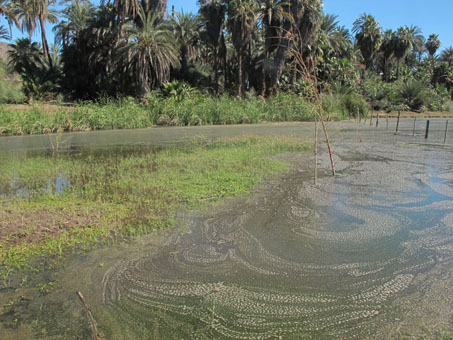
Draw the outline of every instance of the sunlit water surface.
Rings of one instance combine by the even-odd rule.
[[[317,185],[312,184],[313,161],[310,153],[279,155],[293,166],[291,170],[256,187],[250,195],[228,200],[201,210],[180,212],[177,217],[177,227],[173,231],[145,237],[129,245],[118,245],[69,260],[64,271],[50,274],[59,284],[53,293],[29,301],[23,323],[14,330],[3,329],[9,337],[57,339],[83,339],[91,335],[81,304],[73,292],[82,291],[90,305],[102,336],[106,339],[336,339],[390,338],[405,335],[416,337],[426,331],[423,322],[431,333],[451,325],[453,293],[453,156],[451,145],[427,144],[421,137],[395,136],[386,130],[350,123],[338,123],[331,126],[338,176],[329,176],[327,155],[322,151],[320,158],[320,177]],[[304,137],[311,135],[311,125],[299,124],[274,126],[206,128],[204,136],[211,139],[218,130],[225,136],[241,134],[289,134]],[[203,135],[203,129],[181,130],[182,139]],[[89,145],[91,136],[85,140],[89,147],[108,147],[111,143],[104,140]],[[164,134],[170,143],[178,141],[177,135]],[[88,146],[68,143],[66,149]],[[122,140],[134,145],[136,136]],[[115,134],[103,133],[110,142]],[[143,144],[154,144],[148,135]]]

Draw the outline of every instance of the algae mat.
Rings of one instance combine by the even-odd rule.
[[[402,333],[401,328],[413,335],[426,330],[418,329],[411,322],[435,325],[449,326],[453,312],[449,304],[452,298],[451,266],[453,258],[453,159],[451,151],[423,146],[392,147],[383,145],[371,152],[366,145],[352,146],[338,150],[340,170],[337,179],[323,177],[319,186],[312,185],[303,167],[304,158],[297,159],[294,171],[255,191],[251,197],[226,203],[208,212],[185,216],[180,223],[189,224],[188,232],[173,235],[159,251],[116,263],[105,273],[102,283],[102,302],[105,308],[99,317],[108,320],[109,338],[213,339],[322,339],[381,338]],[[425,313],[431,305],[440,315]]]
[[[336,152],[338,175],[335,179],[323,174],[317,186],[312,185],[311,154],[288,154],[279,156],[293,163],[292,170],[254,189],[251,195],[229,200],[200,211],[183,212],[177,217],[178,228],[173,232],[147,237],[131,245],[95,251],[85,258],[73,260],[57,278],[62,288],[30,304],[30,310],[41,308],[42,316],[18,328],[16,335],[32,333],[34,338],[63,339],[88,338],[90,331],[83,310],[73,292],[81,290],[89,302],[103,339],[373,339],[436,337],[436,332],[452,325],[453,279],[451,275],[453,260],[453,153],[451,147],[408,143],[403,140],[384,142],[361,136],[361,143],[353,134],[337,135]],[[322,156],[322,167],[327,168],[327,159]]]

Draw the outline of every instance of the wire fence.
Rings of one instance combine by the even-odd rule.
[[[410,136],[419,139],[425,140],[426,142],[453,145],[453,118],[430,118],[416,117],[402,118],[397,116],[393,116],[374,114],[369,118],[360,122],[363,124],[368,124],[377,128],[386,130],[400,136]]]

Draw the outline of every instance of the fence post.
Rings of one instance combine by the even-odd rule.
[[[446,122],[445,134],[444,137],[444,145],[446,143],[448,128],[448,119]]]
[[[372,115],[371,113],[370,122],[370,126],[372,126],[373,113]]]
[[[388,131],[389,125],[388,114],[387,116],[386,114],[386,128]]]
[[[425,135],[425,139],[428,139],[429,133],[430,120],[427,120],[426,127]]]
[[[416,115],[414,118],[413,129],[413,136],[415,136],[416,121],[416,117],[417,119]]]
[[[399,127],[400,117],[401,113],[402,112],[398,111],[397,123],[396,128],[396,133],[398,133]]]
[[[379,123],[379,113],[377,113],[376,120],[376,129],[378,127]]]

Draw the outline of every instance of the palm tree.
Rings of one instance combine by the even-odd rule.
[[[21,0],[16,3],[16,10],[22,31],[25,29],[30,37],[31,38],[36,27],[37,23],[39,23],[41,33],[41,37],[44,55],[51,65],[52,59],[50,55],[49,46],[47,40],[46,32],[45,28],[46,22],[54,23],[58,23],[57,12],[49,7],[56,4],[55,0]]]
[[[39,78],[39,71],[42,65],[42,59],[43,55],[38,43],[34,42],[27,38],[15,40],[15,44],[10,44],[10,49],[8,53],[9,64],[13,69],[17,73],[22,77],[24,93],[29,100],[31,100],[33,93],[33,89],[36,85],[38,83],[37,78]]]
[[[291,20],[291,16],[288,10],[289,3],[283,0],[258,0],[259,4],[258,18],[264,27],[265,47],[267,58],[278,46],[278,42],[280,33],[279,29],[281,25],[284,20]]]
[[[437,51],[440,47],[441,43],[437,34],[431,34],[425,44],[425,46],[428,51],[431,61],[432,67],[432,71],[434,74],[435,70],[435,55]]]
[[[0,26],[0,39],[10,40],[8,39],[10,39],[10,35],[8,31],[1,25]]]
[[[338,16],[334,15],[326,14],[322,15],[321,30],[325,39],[323,42],[329,50],[329,52],[337,56],[343,57],[352,46],[352,43],[350,39],[349,31],[344,27],[339,25],[339,23],[337,20]]]
[[[263,25],[264,43],[264,58],[262,68],[263,75],[262,78],[261,95],[265,97],[266,91],[266,78],[271,76],[271,55],[279,46],[279,42],[282,34],[281,27],[284,21],[290,24],[292,21],[292,17],[289,10],[289,2],[282,0],[258,0],[259,8],[257,13],[258,17],[257,20]]]
[[[79,34],[82,30],[86,28],[89,20],[95,15],[95,11],[93,5],[88,2],[82,3],[76,2],[66,7],[62,12],[63,16],[66,20],[62,21],[58,24],[52,29],[55,34],[55,42],[58,44],[62,44],[64,50]]]
[[[30,39],[31,40],[36,27],[36,18],[34,10],[34,7],[32,2],[28,0],[20,0],[15,5],[15,10],[17,15],[18,25],[22,32],[26,31]]]
[[[204,37],[213,54],[214,64],[214,85],[215,93],[218,94],[219,80],[219,59],[221,52],[226,52],[225,40],[222,31],[224,25],[226,9],[225,3],[220,0],[201,0],[199,13],[204,24]],[[224,60],[226,57],[226,53],[223,53]],[[225,78],[226,80],[226,73]]]
[[[372,15],[367,15],[365,12],[361,17],[354,22],[353,28],[352,32],[355,33],[355,37],[365,62],[366,68],[369,69],[371,68],[374,62],[374,58],[379,48],[382,41],[382,32],[381,28],[379,24]]]
[[[441,43],[437,34],[431,34],[428,38],[425,45],[427,49],[430,56],[433,57],[435,57],[434,56],[441,45]]]
[[[57,13],[56,11],[49,8],[49,6],[55,4],[55,0],[39,0],[30,0],[34,2],[35,13],[40,25],[41,37],[44,55],[48,59],[50,67],[52,67],[52,60],[47,39],[45,26],[46,22],[50,22],[50,23],[54,24],[58,22]]]
[[[126,45],[121,46],[121,50],[126,62],[125,69],[135,76],[139,92],[139,96],[143,97],[147,93],[154,87],[159,85],[168,80],[171,67],[178,68],[180,65],[178,58],[178,52],[176,44],[169,31],[164,29],[162,25],[156,23],[159,19],[158,14],[150,12],[146,14],[143,8],[140,7],[137,14],[137,19],[139,26],[130,22],[122,28],[122,34],[127,41]]]
[[[5,0],[0,0],[0,17],[4,16],[7,22],[8,22],[9,28],[10,34],[11,32],[11,27],[14,22],[17,26],[18,24],[15,6],[11,1]],[[4,30],[6,29],[2,27],[3,31]],[[5,39],[9,39],[6,36]]]
[[[442,51],[442,52],[440,56],[440,60],[447,63],[449,67],[453,65],[453,47],[449,47]]]
[[[123,22],[127,17],[135,19],[138,14],[140,6],[141,6],[146,15],[147,14],[152,11],[156,11],[154,14],[156,18],[156,22],[161,21],[164,15],[165,11],[167,7],[167,0],[114,0],[114,6],[116,11],[120,16]]]
[[[394,55],[394,49],[393,40],[395,33],[390,28],[384,32],[382,42],[379,49],[379,56],[380,66],[382,67],[383,79],[388,82],[390,79],[389,70],[391,65],[391,61]]]
[[[198,55],[198,44],[200,37],[200,30],[203,26],[199,17],[191,13],[186,14],[182,11],[181,13],[177,13],[169,18],[168,27],[173,34],[179,46],[181,67],[181,72],[183,76],[187,76],[188,60]]]
[[[257,4],[255,0],[230,0],[228,3],[228,27],[232,37],[232,41],[238,58],[237,81],[237,89],[236,93],[237,97],[242,97],[243,93],[243,60],[246,48],[251,41],[252,33],[255,27],[257,20],[256,9],[257,11]]]
[[[399,79],[399,75],[400,65],[401,60],[405,58],[411,49],[412,45],[413,36],[409,30],[410,29],[406,26],[399,28],[392,36],[391,43],[394,55],[397,61],[397,79]]]

